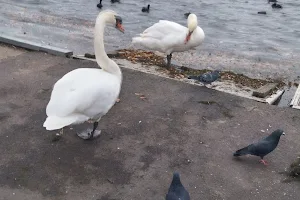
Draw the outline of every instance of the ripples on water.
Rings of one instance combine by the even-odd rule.
[[[276,70],[286,75],[300,72],[299,62],[300,54],[300,22],[299,1],[288,0],[281,2],[283,9],[273,10],[266,0],[217,0],[195,1],[187,0],[145,1],[121,0],[121,4],[111,4],[109,0],[103,0],[104,9],[112,9],[119,13],[123,18],[126,34],[122,34],[111,29],[107,29],[105,41],[108,49],[125,48],[130,47],[131,38],[159,20],[164,19],[171,20],[186,26],[186,20],[183,14],[187,12],[194,12],[198,17],[199,24],[204,30],[206,35],[205,42],[198,49],[193,56],[198,58],[191,58],[192,67],[197,67],[199,62],[211,66],[212,62],[220,62],[215,64],[221,67],[228,57],[219,55],[228,55],[240,58],[271,62],[266,65],[255,63],[254,72],[258,67],[266,66],[265,71]],[[0,0],[1,7],[0,26],[0,32],[60,47],[66,47],[80,53],[93,51],[92,39],[94,22],[99,11],[96,5],[99,1],[69,0]],[[200,57],[205,54],[207,58],[208,52],[213,52],[220,57],[212,59],[211,63]],[[141,7],[151,4],[150,13],[141,13]],[[188,63],[184,58],[187,53],[177,55],[177,60]],[[258,15],[257,11],[266,11],[268,15]],[[240,65],[244,63],[247,67],[253,65],[244,61]],[[238,69],[244,66],[237,66]]]

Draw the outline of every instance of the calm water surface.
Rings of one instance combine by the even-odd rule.
[[[122,16],[126,33],[123,34],[111,28],[106,30],[105,42],[107,50],[132,47],[131,38],[156,22],[161,19],[171,20],[186,26],[186,20],[183,14],[189,11],[195,13],[198,17],[199,24],[203,29],[206,35],[204,43],[194,51],[174,54],[174,59],[179,63],[189,67],[198,68],[219,68],[247,74],[253,77],[279,77],[291,80],[298,79],[300,74],[300,14],[299,10],[300,1],[288,0],[281,2],[283,9],[279,10],[273,10],[266,0],[207,0],[198,1],[186,0],[144,1],[124,0],[119,4],[111,4],[109,0],[103,0],[104,8],[114,10]],[[0,33],[73,50],[77,54],[88,52],[93,52],[93,32],[94,22],[99,10],[96,5],[99,1],[69,0],[0,0]],[[151,4],[150,13],[141,13],[141,7]],[[257,11],[266,11],[268,15],[258,15]]]

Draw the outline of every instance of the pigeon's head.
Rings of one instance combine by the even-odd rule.
[[[178,172],[174,172],[173,175],[172,185],[176,185],[181,184],[180,177],[180,176]]]
[[[212,72],[218,75],[219,78],[220,76],[220,72],[222,71],[218,70],[215,70]]]
[[[281,135],[285,135],[284,131],[282,129],[278,129],[274,131],[274,133],[273,131],[271,135],[277,137],[281,137]]]

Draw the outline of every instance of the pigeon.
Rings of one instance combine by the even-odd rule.
[[[263,159],[264,157],[265,156],[274,150],[277,146],[279,142],[281,135],[285,135],[284,131],[280,129],[277,129],[268,136],[264,138],[256,143],[251,144],[248,146],[238,150],[232,155],[236,157],[246,155],[249,155],[247,154],[258,156],[262,159],[259,161],[265,165],[268,165],[266,161]]]
[[[191,76],[187,77],[190,79],[194,79],[199,81],[205,84],[210,84],[215,81],[220,77],[220,73],[219,75],[220,71],[218,70],[216,70],[212,72],[207,72],[201,75],[197,76]]]
[[[166,200],[190,200],[190,198],[189,194],[182,184],[180,180],[180,178],[179,173],[176,173],[176,171],[173,175],[173,179],[170,186],[167,194],[166,195]]]

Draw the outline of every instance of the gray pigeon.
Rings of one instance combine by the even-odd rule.
[[[248,146],[238,150],[232,155],[236,157],[244,155],[249,155],[247,154],[258,156],[262,159],[259,161],[265,165],[267,165],[266,161],[263,160],[264,156],[265,156],[274,150],[277,146],[279,142],[281,135],[285,135],[284,131],[280,129],[277,129],[268,136],[265,138],[264,138],[256,143],[251,144]]]
[[[190,198],[189,194],[184,187],[181,182],[180,179],[179,173],[176,173],[176,171],[173,175],[173,179],[169,188],[168,192],[166,196],[166,200],[190,200]]]
[[[207,72],[201,75],[197,76],[190,76],[187,78],[197,80],[205,84],[210,84],[215,81],[220,77],[220,71],[218,70],[214,70],[216,71],[208,72]]]

